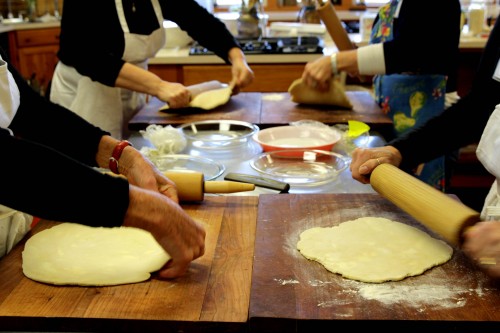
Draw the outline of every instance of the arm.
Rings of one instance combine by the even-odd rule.
[[[350,166],[353,178],[365,183],[369,182],[368,176],[377,165],[376,158],[383,162],[393,164],[409,171],[420,163],[425,162],[469,144],[478,142],[489,117],[495,108],[500,102],[500,83],[493,76],[500,60],[499,46],[500,42],[500,24],[497,20],[486,45],[472,87],[468,94],[442,113],[430,119],[425,123],[417,127],[388,143],[387,147],[368,149],[356,149]]]
[[[341,51],[336,54],[336,67],[338,71],[345,71],[351,76],[369,76],[379,74],[390,74],[408,72],[442,74],[449,76],[449,85],[450,91],[454,90],[458,63],[458,49],[460,33],[459,22],[461,13],[459,0],[448,0],[437,2],[430,0],[404,0],[399,16],[395,21],[393,29],[393,40],[381,43],[364,46],[355,50]],[[315,86],[321,90],[327,90],[332,73],[332,59],[328,55],[306,64],[302,79],[311,87]],[[448,16],[448,20],[441,19]],[[426,24],[421,24],[425,20]]]

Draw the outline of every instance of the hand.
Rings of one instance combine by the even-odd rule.
[[[482,270],[492,277],[496,278],[500,278],[500,221],[488,221],[486,222],[479,222],[467,230],[464,234],[464,240],[462,248],[465,254],[477,263]]]
[[[230,84],[233,88],[233,94],[239,93],[239,91],[252,83],[255,75],[247,63],[243,52],[238,48],[232,48],[229,53],[229,58],[232,65],[231,69],[232,75],[232,79]]]
[[[179,83],[174,83],[170,82],[162,81],[156,95],[159,99],[167,103],[171,109],[180,108],[188,106],[190,101],[191,97],[189,90],[183,85]]]
[[[159,192],[167,197],[177,203],[179,202],[177,189],[175,183],[170,180],[149,160],[142,154],[133,147],[126,147],[123,152],[119,162],[121,174],[126,177],[130,184],[146,189]]]
[[[366,184],[370,183],[369,176],[376,167],[382,163],[388,163],[398,167],[401,163],[402,157],[399,151],[395,148],[391,146],[385,146],[378,148],[356,148],[352,154],[352,160],[350,164],[350,169],[352,176],[352,178],[362,183]]]
[[[202,225],[194,220],[176,203],[155,191],[151,191],[130,185],[130,197],[129,206],[126,212],[124,226],[136,227],[149,231],[171,257],[167,263],[157,274],[162,278],[174,278],[185,274],[188,269],[190,262],[202,256],[205,250],[205,240],[206,232]]]
[[[324,56],[312,61],[307,63],[303,72],[302,77],[303,82],[308,86],[314,89],[321,91],[328,91],[330,86],[330,82],[332,78],[332,70],[330,56]]]

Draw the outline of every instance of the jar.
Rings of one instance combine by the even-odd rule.
[[[470,35],[476,36],[480,34],[485,30],[487,14],[487,10],[486,6],[484,2],[479,0],[477,1],[472,1],[468,9],[468,13],[467,22]]]

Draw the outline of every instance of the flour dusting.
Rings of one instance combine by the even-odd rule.
[[[291,279],[282,279],[276,278],[273,280],[277,282],[281,285],[294,284],[296,284],[301,283],[297,280]]]

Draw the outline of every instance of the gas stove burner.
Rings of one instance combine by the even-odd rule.
[[[242,49],[245,54],[311,54],[316,53],[321,54],[323,51],[323,43],[318,37],[309,36],[305,37],[274,37],[253,39],[243,38],[237,39],[240,44]],[[211,55],[215,54],[196,42],[190,49],[190,55]]]

